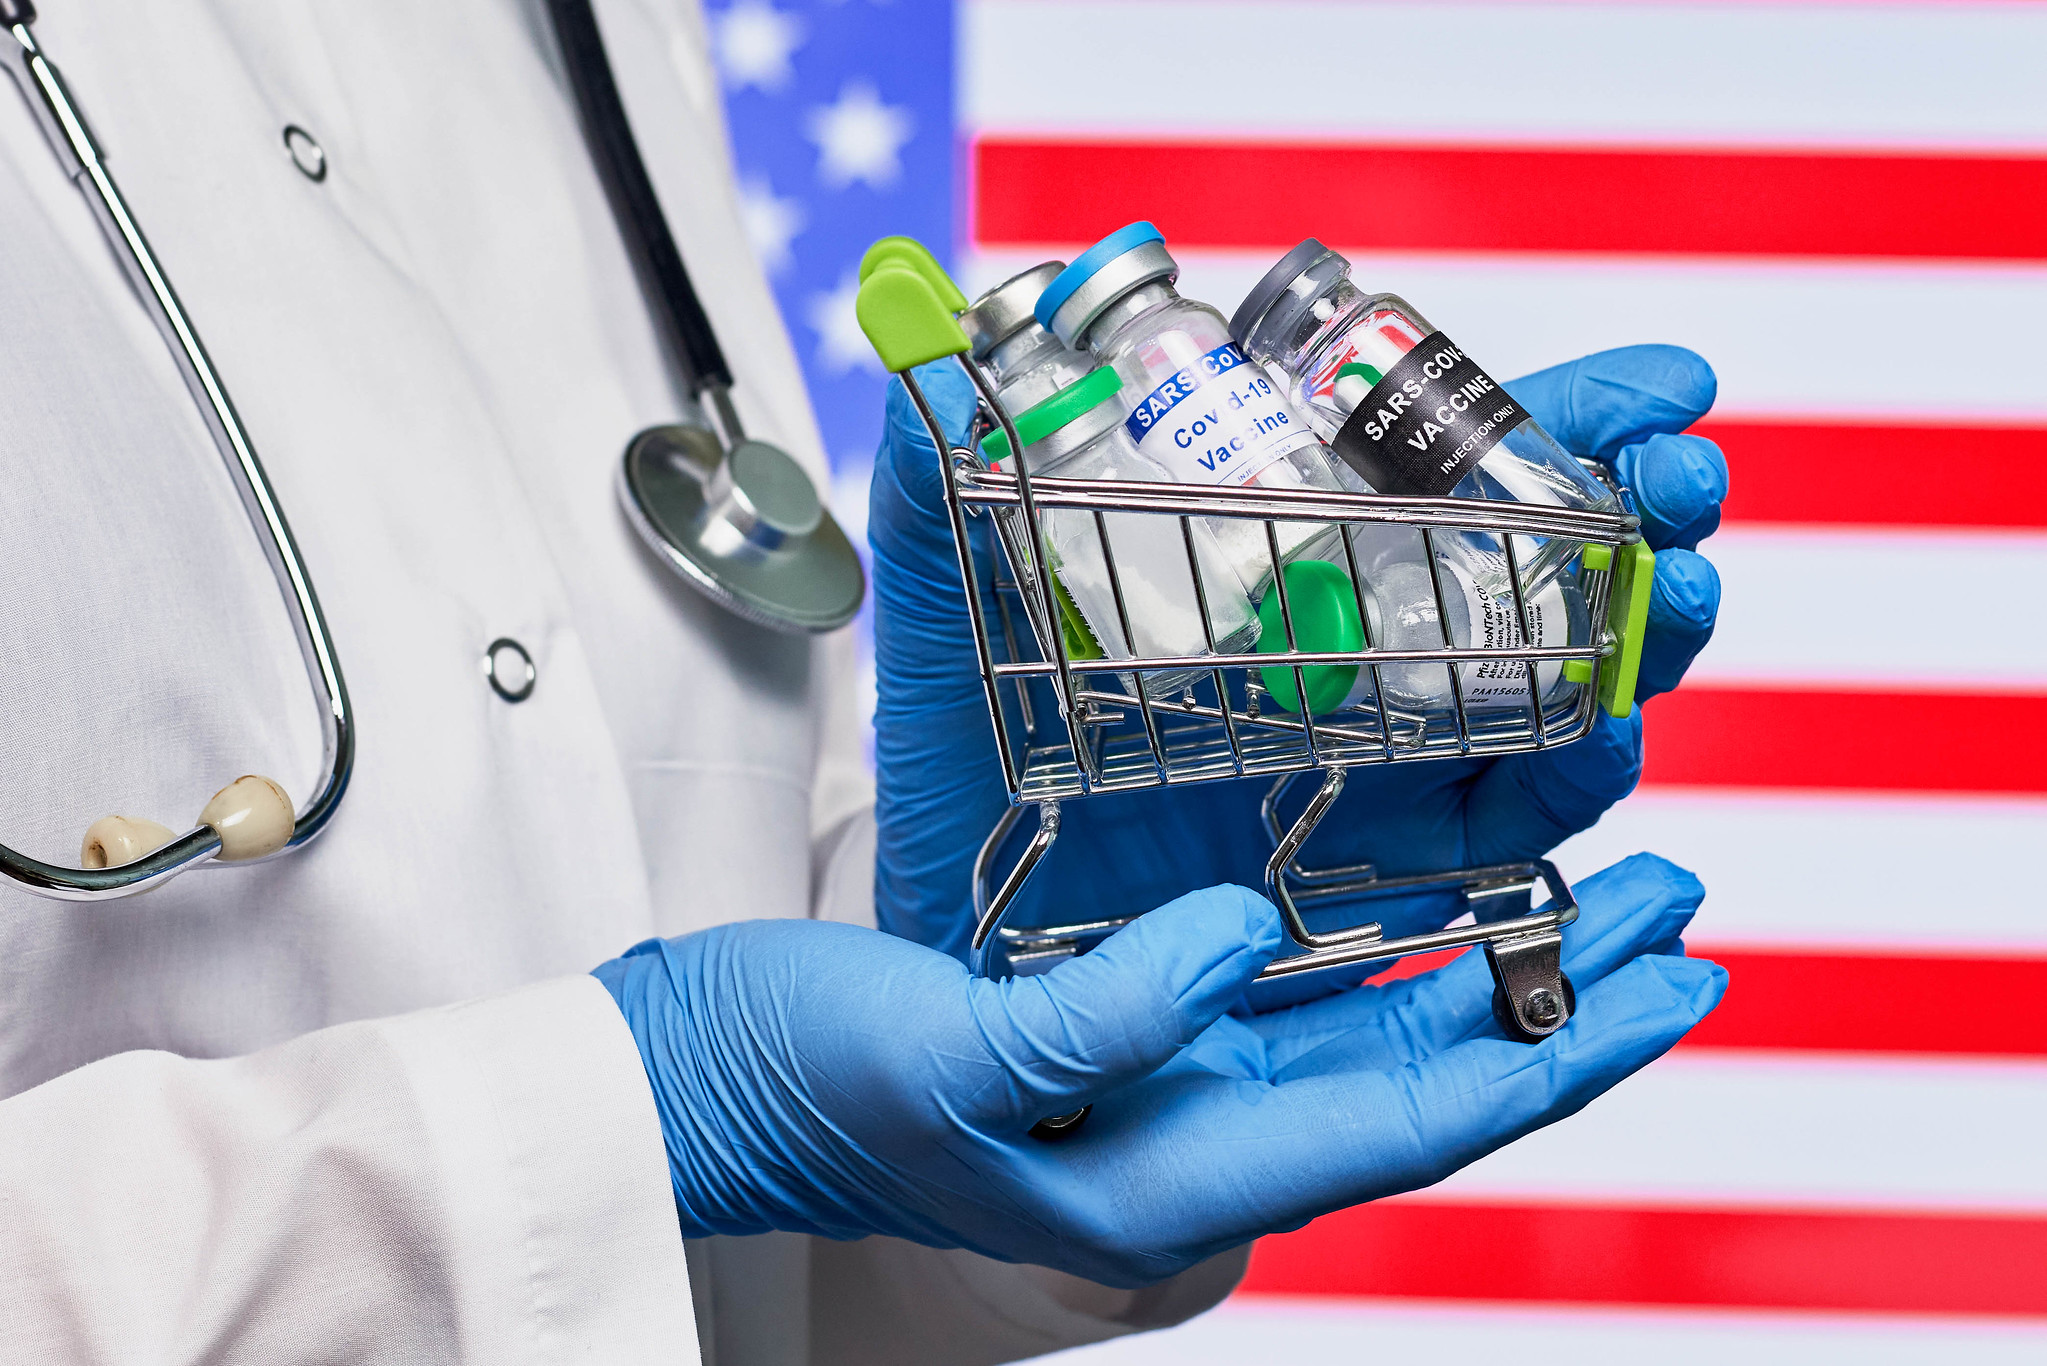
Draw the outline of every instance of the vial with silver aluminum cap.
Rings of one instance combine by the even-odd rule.
[[[1178,516],[1104,512],[1099,529],[1092,510],[1053,508],[1040,513],[1056,581],[1086,626],[1083,633],[1064,621],[1070,658],[1182,657],[1248,652],[1259,633],[1259,622],[1247,588],[1216,543],[1211,521],[1191,518],[1184,538]],[[1117,372],[1104,366],[1014,418],[1031,476],[1171,483],[1170,472],[1142,454],[1125,430]],[[1153,696],[1168,696],[1205,675],[1200,669],[1146,673],[1142,685]],[[998,466],[1011,455],[1006,436],[998,430],[983,439],[983,452]],[[1191,565],[1199,565],[1200,595],[1196,594]]]
[[[1034,317],[1033,306],[1046,287],[1065,269],[1065,262],[1048,261],[1020,273],[976,298],[957,318],[970,343],[972,358],[982,363],[996,383],[999,399],[1013,417],[1084,378],[1094,367],[1093,358],[1067,348]]]
[[[1584,510],[1620,511],[1615,496],[1552,438],[1489,374],[1405,301],[1389,293],[1367,294],[1351,281],[1349,261],[1310,237],[1286,254],[1248,294],[1231,320],[1231,333],[1252,359],[1285,375],[1293,404],[1336,453],[1377,491],[1388,495],[1506,500]],[[1548,584],[1578,549],[1576,542],[1515,537],[1525,590]]]
[[[1268,374],[1245,358],[1217,309],[1177,294],[1178,268],[1154,225],[1139,221],[1094,244],[1056,278],[1037,301],[1034,314],[1065,344],[1091,353],[1122,377],[1126,430],[1139,452],[1182,484],[1359,492],[1359,481],[1346,477],[1329,450]],[[1215,522],[1224,550],[1246,582],[1261,588],[1273,572],[1262,521],[1234,518]],[[1277,523],[1281,559],[1342,554],[1336,529],[1326,523]]]

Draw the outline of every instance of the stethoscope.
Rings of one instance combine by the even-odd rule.
[[[589,0],[547,0],[587,140],[628,249],[666,340],[683,367],[697,411],[715,414],[716,430],[704,420],[648,428],[629,442],[618,472],[618,491],[628,522],[661,562],[723,607],[761,626],[783,631],[829,631],[853,619],[866,584],[858,557],[798,462],[772,444],[747,438],[731,400],[732,376],[707,314],[697,298],[633,137]],[[268,477],[196,330],[105,163],[104,155],[63,79],[33,34],[33,0],[0,0],[0,20],[19,46],[14,72],[50,141],[154,317],[225,461],[284,598],[322,721],[322,765],[315,793],[297,811],[278,783],[248,774],[218,791],[183,835],[146,819],[110,815],[90,826],[81,848],[81,869],[48,864],[0,845],[0,873],[34,894],[89,902],[139,893],[208,862],[256,863],[309,843],[330,822],[349,784],[356,746],[348,693],[314,587]]]

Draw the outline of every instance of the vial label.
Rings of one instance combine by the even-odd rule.
[[[1315,435],[1288,403],[1281,388],[1233,344],[1225,343],[1168,377],[1137,404],[1126,420],[1126,430],[1141,452],[1167,469],[1178,483],[1242,486],[1289,453],[1318,443]]]
[[[1440,331],[1430,334],[1395,363],[1353,409],[1331,442],[1336,452],[1376,490],[1391,496],[1446,496],[1501,439],[1529,417],[1501,386]]]
[[[1452,576],[1463,590],[1471,624],[1470,648],[1489,649],[1543,648],[1568,644],[1569,621],[1561,587],[1554,582],[1524,598],[1533,638],[1519,622],[1511,587],[1505,586],[1506,559],[1497,552],[1481,551],[1472,555],[1489,579],[1484,588],[1461,566],[1452,565]],[[1529,698],[1526,660],[1487,660],[1462,666],[1460,681],[1467,706],[1486,708],[1525,705]],[[1553,685],[1561,666],[1546,662],[1538,669],[1538,682],[1545,695]]]

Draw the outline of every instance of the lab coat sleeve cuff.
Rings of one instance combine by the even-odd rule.
[[[1113,1289],[1048,1268],[999,1262],[961,1250],[936,1250],[893,1239],[871,1238],[852,1244],[813,1240],[812,1303],[831,1307],[828,1314],[812,1314],[812,1361],[818,1366],[989,1366],[1182,1323],[1216,1305],[1236,1287],[1247,1266],[1249,1245],[1223,1253],[1162,1282],[1136,1291]]]
[[[595,979],[580,975],[385,1023],[388,1039],[406,1068],[445,1187],[450,1232],[467,1245],[459,1319],[491,1335],[502,1326],[538,1335],[538,1343],[511,1344],[500,1360],[622,1360],[693,1363],[698,1359],[689,1288],[658,1116],[637,1046],[613,999]]]

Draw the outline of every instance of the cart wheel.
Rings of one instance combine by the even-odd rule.
[[[1045,1142],[1061,1142],[1079,1131],[1092,1109],[1091,1105],[1070,1113],[1046,1118],[1033,1125],[1028,1132],[1030,1136]]]
[[[1532,1033],[1522,1028],[1510,1007],[1504,988],[1496,980],[1492,997],[1492,1010],[1494,1017],[1510,1040],[1530,1044],[1539,1043],[1560,1028],[1575,1014],[1576,1006],[1574,987],[1568,975],[1559,972],[1563,1002],[1562,1016],[1552,1028],[1540,1034]]]

